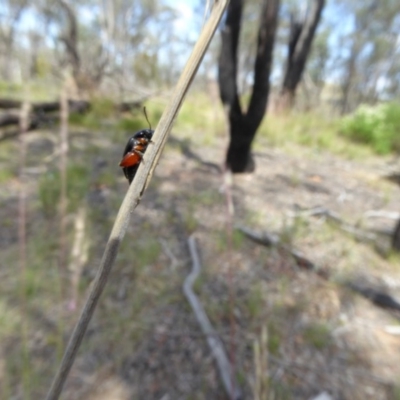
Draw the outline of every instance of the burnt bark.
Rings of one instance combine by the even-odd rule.
[[[55,123],[58,119],[58,113],[60,110],[60,101],[55,101],[53,102],[39,102],[31,104],[31,114],[29,118],[29,125],[28,130],[31,131],[50,123]],[[6,128],[12,126],[18,126],[20,121],[19,113],[17,110],[21,108],[23,102],[16,100],[0,98],[0,109],[9,110],[5,113],[0,115],[0,128]],[[91,109],[91,103],[84,100],[70,100],[68,102],[70,113],[74,113],[83,114],[87,112]],[[116,112],[129,112],[134,109],[141,109],[144,101],[138,100],[136,101],[123,102],[113,105]],[[18,134],[18,130],[16,133],[12,132],[8,132],[0,136],[0,141],[11,138]]]
[[[310,52],[313,39],[325,4],[325,0],[313,0],[311,7],[308,11],[304,21],[299,21],[292,14],[290,28],[290,34],[288,46],[288,55],[285,74],[281,92],[281,107],[284,109],[292,108],[297,87],[301,80],[308,56]]]
[[[60,103],[56,101],[52,102],[42,102],[32,103],[32,111],[36,113],[46,113],[55,112],[60,110]],[[70,109],[71,112],[82,113],[89,111],[90,107],[90,102],[82,100],[68,100]],[[22,101],[0,98],[0,109],[18,109],[22,106]],[[118,107],[125,104],[126,103],[121,103]]]
[[[279,0],[263,0],[257,43],[257,50],[254,68],[254,81],[249,105],[246,113],[242,108],[238,92],[237,81],[237,74],[238,48],[243,4],[243,0],[232,0],[229,4],[225,25],[222,31],[222,45],[219,60],[218,77],[221,100],[228,114],[230,129],[230,140],[226,157],[226,165],[233,173],[252,172],[256,166],[251,155],[251,146],[257,130],[265,114],[268,100],[270,86],[269,81],[279,6]]]
[[[393,233],[392,240],[392,249],[395,251],[400,253],[400,219],[397,224]]]

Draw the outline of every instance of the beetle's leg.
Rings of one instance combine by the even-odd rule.
[[[137,154],[143,158],[144,154],[144,153],[138,150],[134,149],[133,152]]]
[[[141,159],[142,160],[140,161],[144,163],[143,156],[144,158],[144,153],[138,150],[134,149],[133,152],[138,155],[139,155]]]

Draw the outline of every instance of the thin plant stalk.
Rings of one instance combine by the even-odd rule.
[[[29,125],[30,103],[24,102],[20,110],[19,135],[19,191],[18,214],[18,230],[19,252],[20,276],[20,295],[21,317],[21,333],[23,368],[22,374],[23,378],[23,395],[24,399],[29,399],[29,384],[30,378],[28,365],[29,359],[27,343],[28,339],[27,334],[26,302],[27,264],[27,245],[26,222],[27,217],[26,202],[25,173],[27,146],[24,134],[28,131]]]
[[[60,100],[60,186],[60,199],[59,212],[60,218],[59,235],[59,268],[60,290],[60,296],[63,302],[65,293],[66,261],[66,250],[67,245],[66,236],[67,198],[67,181],[68,145],[68,120],[69,110],[66,89],[64,88],[61,93]]]
[[[188,61],[178,81],[177,85],[153,135],[153,144],[148,148],[136,175],[123,201],[117,216],[103,255],[100,265],[89,294],[78,321],[68,344],[65,353],[47,396],[46,400],[57,400],[61,392],[82,341],[88,325],[96,307],[100,296],[104,288],[118,252],[120,244],[126,232],[130,219],[131,214],[139,203],[144,191],[149,183],[166,142],[169,133],[186,94],[204,55],[219,24],[223,14],[228,4],[228,0],[217,0],[214,5],[209,18],[204,27]]]

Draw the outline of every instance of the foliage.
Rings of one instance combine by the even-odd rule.
[[[386,154],[392,151],[400,152],[400,104],[394,103],[387,103],[373,106],[362,105],[351,115],[343,119],[341,129],[343,134],[348,137],[357,142],[369,144],[378,154]]]

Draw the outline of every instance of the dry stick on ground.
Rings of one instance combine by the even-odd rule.
[[[246,227],[242,226],[235,226],[240,231],[246,236],[256,242],[269,247],[274,246],[279,247],[287,252],[292,255],[299,267],[309,270],[315,271],[315,272],[325,277],[330,274],[327,271],[320,269],[312,262],[305,257],[302,253],[288,245],[282,243],[278,236],[267,232],[263,232],[262,234],[256,232]]]
[[[183,290],[192,308],[204,334],[206,335],[208,344],[215,360],[226,392],[230,400],[237,400],[241,398],[240,390],[233,375],[233,370],[225,351],[221,340],[212,326],[202,305],[193,291],[193,285],[198,277],[201,269],[201,265],[197,251],[194,235],[189,237],[188,242],[190,252],[192,260],[192,270],[188,277],[184,280]]]
[[[115,260],[121,242],[129,224],[130,216],[140,201],[142,195],[150,180],[165,144],[173,123],[189,87],[227,6],[229,0],[217,0],[213,8],[210,17],[205,25],[180,78],[169,102],[162,116],[153,136],[153,145],[149,146],[133,182],[130,187],[123,201],[116,219],[108,241],[97,273],[87,300],[84,306],[77,324],[73,332],[62,360],[46,399],[51,400],[58,399],[75,358],[90,320],[96,307],[99,298],[107,281],[109,273]]]
[[[303,210],[295,211],[293,214],[291,211],[290,215],[295,217],[298,216],[321,216],[326,218],[338,225],[344,231],[349,233],[354,236],[357,240],[364,241],[375,241],[377,238],[375,234],[369,233],[357,228],[346,222],[341,219],[338,214],[335,213],[326,208],[322,207],[315,207],[315,208]]]
[[[368,210],[370,211],[366,211],[363,215],[364,218],[384,218],[388,219],[397,220],[400,218],[400,213],[398,212],[389,211],[381,210]]]
[[[265,232],[260,234],[246,227],[240,226],[235,227],[249,238],[255,242],[269,247],[274,246],[278,247],[282,249],[293,256],[298,266],[314,272],[325,279],[330,279],[330,272],[324,269],[318,268],[318,266],[307,258],[300,252],[281,242],[280,238],[276,235]],[[400,311],[400,304],[396,299],[380,290],[362,285],[356,282],[350,281],[346,281],[344,285],[368,299],[378,307],[393,311]]]

